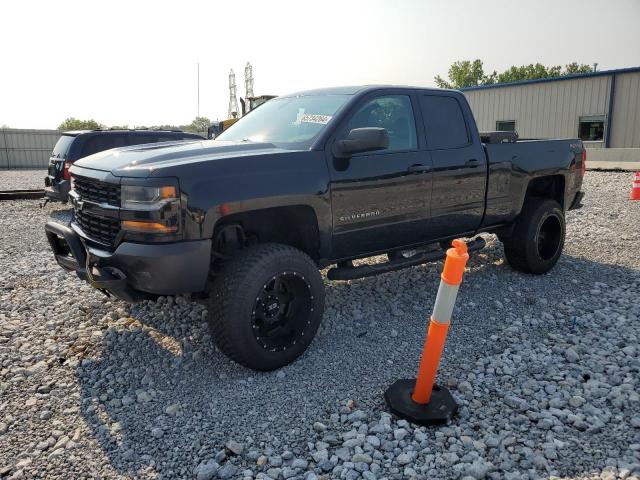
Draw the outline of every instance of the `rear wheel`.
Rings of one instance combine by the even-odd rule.
[[[224,266],[213,282],[209,297],[209,326],[214,341],[220,350],[236,362],[256,370],[273,370],[290,363],[303,353],[311,342],[321,321],[324,304],[324,286],[318,268],[307,255],[292,247],[276,244],[262,244],[247,248],[239,253]]]
[[[516,222],[512,235],[508,238],[503,239],[505,254],[508,261],[513,268],[527,273],[540,274],[547,272],[556,264],[562,252],[566,232],[564,214],[559,203],[555,200],[536,197],[531,197],[526,201],[522,211]]]

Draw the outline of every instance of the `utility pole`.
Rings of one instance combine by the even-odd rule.
[[[200,81],[199,66],[199,62],[197,62],[197,117],[200,117],[200,109],[199,111],[200,105]]]

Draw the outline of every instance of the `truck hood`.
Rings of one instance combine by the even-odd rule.
[[[189,163],[278,153],[286,151],[270,143],[232,142],[210,140],[190,142],[167,142],[118,148],[94,154],[75,162],[73,166],[109,172],[115,176],[126,177],[148,177],[156,174],[161,175],[160,171],[164,168],[177,166]]]

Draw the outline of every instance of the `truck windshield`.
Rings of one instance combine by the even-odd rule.
[[[349,95],[318,95],[319,96],[284,97],[273,99],[265,103],[220,134],[215,140],[228,141],[264,142],[272,143],[281,148],[298,149],[309,148],[315,139],[349,98]]]

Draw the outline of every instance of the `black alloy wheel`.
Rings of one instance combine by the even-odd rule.
[[[264,284],[256,297],[252,313],[251,322],[256,341],[264,348],[273,351],[283,351],[294,346],[305,334],[311,323],[311,317],[313,310],[313,296],[310,284],[305,277],[295,272],[284,271],[278,274]]]
[[[526,201],[516,221],[511,235],[506,237],[502,238],[506,258],[511,266],[515,269],[526,273],[541,274],[547,272],[556,264],[562,253],[566,234],[564,212],[561,206],[556,200],[537,197],[530,197]]]
[[[550,213],[541,223],[538,229],[537,238],[537,245],[538,253],[543,260],[549,260],[555,256],[562,242],[562,229],[560,220],[557,215]]]
[[[224,264],[213,280],[209,292],[208,319],[212,339],[220,350],[233,360],[249,368],[262,371],[274,370],[290,363],[303,354],[313,339],[321,321],[324,307],[324,284],[315,262],[303,252],[291,246],[272,243],[265,243],[244,248]]]

